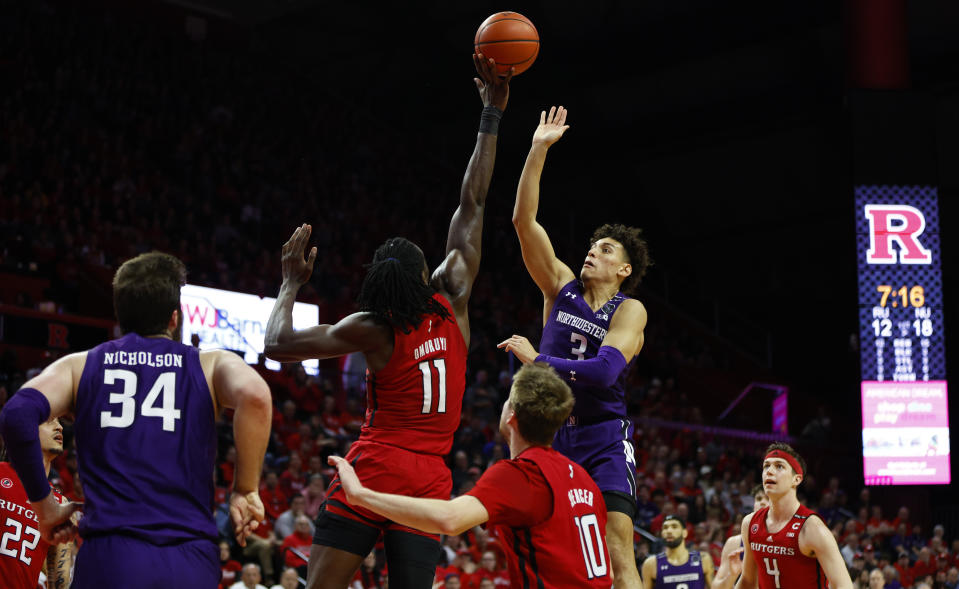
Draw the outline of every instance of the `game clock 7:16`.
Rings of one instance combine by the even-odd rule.
[[[915,309],[915,318],[911,326],[916,337],[929,337],[934,332],[929,310],[925,308],[925,288],[920,285],[898,287],[891,285],[881,284],[876,286],[876,291],[879,297],[878,305],[874,309],[874,318],[872,325],[876,337],[890,337],[892,333],[893,322],[889,317],[889,308],[906,310],[911,307]]]

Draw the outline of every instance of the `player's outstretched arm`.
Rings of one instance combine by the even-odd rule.
[[[551,365],[559,375],[568,380],[593,386],[609,387],[614,383],[632,358],[640,352],[644,341],[643,331],[647,320],[645,308],[640,302],[634,299],[625,300],[614,315],[608,332],[596,356],[589,359],[573,360],[537,353],[527,338],[515,334],[496,346],[514,353],[519,360],[525,364],[536,362],[545,362]]]
[[[340,482],[350,504],[361,506],[400,524],[430,533],[456,535],[485,522],[490,518],[486,509],[478,499],[469,495],[463,495],[451,500],[410,497],[374,491],[363,486],[350,463],[340,457],[332,456],[327,459],[329,464],[337,468]]]
[[[645,559],[642,565],[640,573],[644,589],[654,589],[656,577],[656,555],[651,555]]]
[[[236,452],[236,468],[233,488],[230,499],[230,512],[238,542],[244,547],[246,538],[264,517],[264,508],[259,497],[259,481],[272,424],[272,399],[268,386],[259,374],[239,357],[230,352],[217,350],[203,353],[215,355],[212,380],[216,397],[221,406],[234,409],[233,427]]]
[[[736,589],[757,589],[758,585],[758,578],[755,558],[749,545],[748,527],[755,512],[753,512],[744,517],[741,527],[741,535],[744,545],[742,567],[741,574],[738,581],[735,586]]]
[[[369,350],[384,345],[384,329],[367,314],[354,314],[333,325],[321,325],[298,331],[293,329],[292,312],[298,289],[310,279],[317,252],[315,247],[310,249],[308,257],[304,259],[312,227],[306,223],[295,230],[289,241],[282,248],[283,283],[267,323],[265,338],[265,353],[267,357],[280,362],[291,362],[317,358],[321,359],[345,355],[353,352]]]
[[[740,545],[742,536],[734,535],[725,541],[722,551],[720,565],[710,585],[710,589],[732,589],[738,576],[739,576],[742,570],[742,561],[743,547]]]
[[[541,113],[540,122],[534,133],[531,147],[518,185],[512,220],[520,242],[523,259],[529,273],[548,301],[555,298],[562,286],[575,277],[571,269],[557,258],[546,231],[536,220],[539,202],[540,182],[548,148],[557,141],[569,127],[566,123],[567,111],[561,106],[551,107],[548,115],[545,110]]]
[[[836,541],[832,533],[821,519],[817,517],[810,517],[802,528],[799,539],[800,550],[805,554],[811,554],[817,558],[819,564],[826,576],[831,589],[852,589],[853,585]]]
[[[512,71],[503,79],[498,76],[494,60],[475,53],[472,58],[479,77],[474,79],[484,106],[475,146],[463,179],[458,207],[454,213],[449,227],[445,259],[434,272],[431,282],[434,287],[448,296],[462,328],[466,327],[466,309],[472,286],[479,269],[481,254],[483,224],[486,200],[495,162],[497,137],[499,121],[507,105]],[[464,331],[464,336],[468,342],[468,331]]]
[[[76,535],[77,528],[70,517],[79,509],[80,505],[72,502],[60,503],[51,492],[44,466],[43,457],[39,439],[39,425],[53,417],[57,417],[72,412],[76,388],[87,356],[84,352],[66,356],[53,363],[27,382],[6,404],[0,414],[0,430],[10,461],[23,485],[38,519],[38,524],[42,537],[52,544],[72,541]]]

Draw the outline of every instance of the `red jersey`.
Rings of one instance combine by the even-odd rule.
[[[766,519],[769,508],[764,508],[754,513],[749,526],[749,543],[756,564],[759,589],[780,589],[785,586],[801,589],[817,589],[826,587],[827,583],[824,573],[816,558],[804,555],[799,549],[799,537],[802,527],[811,516],[820,517],[814,511],[800,505],[790,521],[778,532],[770,533],[766,525]]]
[[[489,524],[504,544],[513,585],[545,588],[564,587],[610,587],[612,581],[609,555],[604,541],[607,519],[605,504],[598,486],[581,467],[553,449],[537,446],[526,449],[517,459],[498,462],[487,471],[474,489],[468,492],[483,503],[490,515]],[[539,506],[552,504],[552,510],[537,522],[519,526],[514,523],[528,521],[529,514],[517,513],[511,506],[526,503]],[[511,485],[490,485],[488,479],[499,477],[496,471],[515,470],[517,466],[527,478]]]
[[[450,451],[454,433],[459,425],[465,381],[467,351],[464,339],[454,318],[442,319],[436,315],[426,315],[417,329],[407,334],[394,328],[394,345],[391,357],[386,366],[376,372],[367,371],[367,413],[359,438],[399,447],[417,453],[444,455]],[[435,294],[434,299],[441,303],[452,315],[452,307],[442,295]]]
[[[0,579],[3,579],[3,586],[12,589],[35,589],[38,585],[39,575],[50,545],[41,538],[37,523],[37,517],[31,506],[25,490],[12,466],[6,462],[0,462]],[[57,500],[62,499],[57,492]]]

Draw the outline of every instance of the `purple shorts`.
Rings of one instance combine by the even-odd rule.
[[[197,540],[163,546],[154,545],[132,536],[107,535],[92,537],[84,540],[77,555],[72,589],[100,589],[108,587],[136,587],[140,589],[215,589],[219,584],[221,577],[218,546],[211,540]]]
[[[553,448],[582,466],[592,478],[603,493],[612,492],[633,498],[634,504],[636,495],[636,469],[632,439],[634,427],[629,419],[619,418],[588,425],[565,425],[559,429],[554,439]]]

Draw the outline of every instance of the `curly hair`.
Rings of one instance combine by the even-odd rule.
[[[632,294],[641,281],[648,269],[653,263],[648,250],[648,244],[642,236],[642,229],[630,227],[620,224],[604,224],[595,230],[590,240],[590,245],[603,238],[611,238],[622,244],[626,255],[626,260],[632,267],[632,272],[622,284],[621,291]]]
[[[366,266],[367,270],[357,302],[361,311],[369,312],[406,334],[418,327],[426,315],[434,314],[445,320],[453,318],[447,308],[434,298],[435,290],[422,280],[426,267],[426,261],[420,249],[407,239],[398,237],[389,239],[376,250],[372,263]]]

